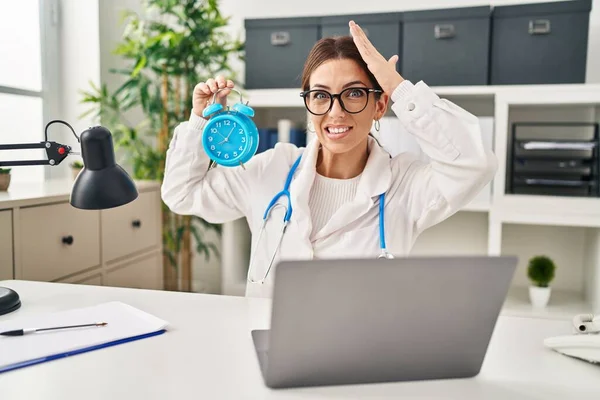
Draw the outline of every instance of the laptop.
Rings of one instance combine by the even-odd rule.
[[[517,258],[512,256],[457,256],[453,257],[409,257],[390,260],[376,259],[281,261],[275,270],[270,330],[252,330],[252,337],[265,385],[271,388],[279,388],[463,378],[473,377],[479,374],[489,342],[509,288],[517,263]]]

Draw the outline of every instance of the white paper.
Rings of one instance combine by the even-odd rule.
[[[150,333],[156,332],[167,328],[168,323],[156,317],[121,302],[109,302],[90,307],[9,320],[0,323],[0,332],[19,329],[52,327],[70,325],[77,325],[104,322],[109,324],[102,327],[90,327],[41,332],[15,337],[0,336],[0,369],[13,364],[64,353]]]
[[[528,142],[523,145],[523,149],[532,150],[552,150],[556,149],[579,150],[590,150],[595,147],[595,143],[568,142]]]

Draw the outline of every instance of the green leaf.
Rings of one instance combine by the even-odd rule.
[[[529,260],[527,273],[530,280],[538,286],[541,287],[548,287],[551,281],[554,279],[556,267],[552,259],[546,256],[540,256],[534,256]]]
[[[81,113],[80,118],[97,118],[111,131],[116,148],[124,166],[130,169],[135,179],[150,179],[163,181],[165,154],[158,151],[158,138],[163,125],[162,116],[167,114],[169,130],[166,137],[170,140],[185,111],[190,111],[192,99],[192,90],[196,83],[204,81],[218,73],[226,74],[240,86],[229,63],[235,58],[243,59],[243,43],[239,37],[231,37],[224,28],[229,25],[230,17],[221,14],[218,0],[144,0],[145,10],[139,13],[129,10],[122,12],[123,35],[113,50],[119,59],[116,68],[110,68],[109,73],[115,75],[120,86],[110,90],[105,81],[98,85],[89,81],[88,87],[79,92],[80,102],[88,107]],[[205,237],[204,232],[221,233],[222,225],[209,223],[201,218],[194,217],[191,229],[196,245],[194,250],[208,261],[211,257],[220,255],[217,246]],[[162,237],[165,253],[172,264],[176,268],[183,237],[183,227],[175,227],[175,216],[162,201],[161,206],[168,218],[168,226],[164,227]],[[180,113],[175,112],[174,82],[177,77],[188,84],[188,92],[182,91],[179,105]],[[169,76],[168,108],[164,110],[161,94],[163,68]]]
[[[144,67],[146,65],[147,59],[145,55],[142,55],[138,61],[136,65],[131,74],[132,77],[136,77]]]

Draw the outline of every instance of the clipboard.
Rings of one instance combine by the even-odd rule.
[[[99,327],[61,330],[52,332],[38,333],[15,337],[0,337],[0,374],[34,365],[52,361],[161,335],[167,332],[167,322],[124,303],[118,302],[110,302],[95,306],[24,318],[17,318],[0,323],[0,331],[25,328],[41,328],[47,326],[66,325],[79,323],[83,321],[104,321],[109,324],[104,327]]]

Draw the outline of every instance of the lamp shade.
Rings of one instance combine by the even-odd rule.
[[[133,181],[124,169],[116,164],[112,136],[109,130],[101,126],[96,126],[88,129],[81,134],[81,151],[84,167],[75,180],[70,197],[70,202],[73,207],[81,209],[107,209],[117,207],[128,203],[138,198],[138,191]]]

